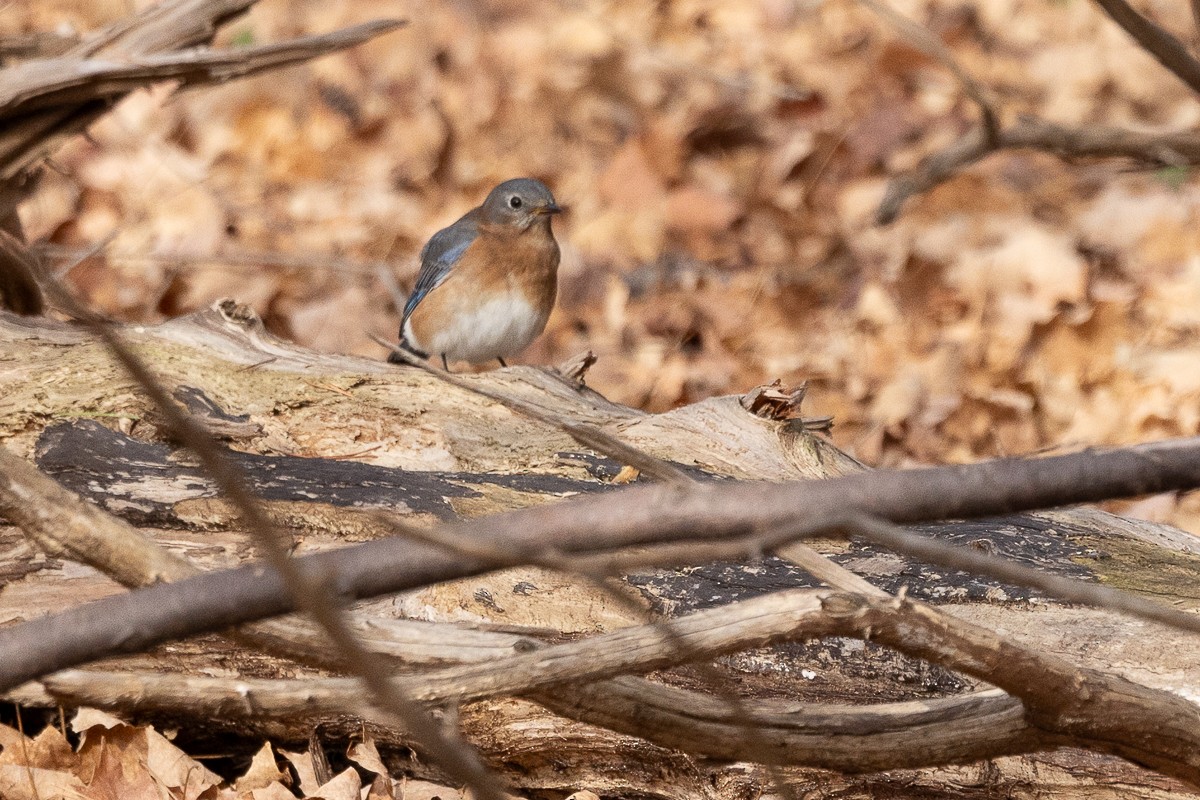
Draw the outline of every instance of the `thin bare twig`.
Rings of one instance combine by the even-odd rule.
[[[383,271],[387,271],[391,281],[390,265],[385,262],[358,260],[330,253],[315,254],[291,253],[270,250],[236,249],[222,248],[215,252],[176,251],[168,253],[143,252],[132,250],[109,250],[106,254],[110,261],[161,264],[173,267],[191,267],[208,266],[233,269],[258,270],[267,267],[294,270],[309,270],[360,276],[367,278],[374,276],[384,283]],[[89,249],[46,243],[32,243],[29,248],[35,253],[54,259],[77,259]],[[401,307],[405,298],[401,295]]]
[[[1127,591],[1055,575],[971,548],[946,544],[911,532],[878,518],[865,515],[853,515],[842,523],[841,530],[849,535],[928,562],[978,575],[985,575],[1010,584],[1036,589],[1055,599],[1122,613],[1135,618],[1156,622],[1181,631],[1200,633],[1200,615],[1170,607]]]
[[[876,597],[882,595],[880,590],[799,542],[815,536],[857,538],[912,557],[953,569],[991,577],[1010,584],[1036,589],[1048,596],[1062,601],[1113,611],[1190,633],[1200,633],[1200,615],[1170,607],[1127,591],[1054,575],[967,547],[947,544],[906,530],[883,519],[866,514],[850,513],[844,517],[817,525],[807,524],[785,526],[735,542],[726,542],[726,557],[735,557],[736,553],[772,552],[802,567],[818,578],[837,588]]]
[[[927,157],[914,169],[892,179],[875,215],[877,223],[886,225],[894,222],[907,198],[927,191],[954,175],[962,168],[998,150],[1028,148],[1046,151],[1065,157],[1126,157],[1154,165],[1176,166],[1200,163],[1200,136],[1190,130],[1156,135],[1100,126],[1073,128],[1035,119],[1025,119],[1006,129],[999,127],[994,116],[989,119],[985,114],[982,125],[952,145]],[[1124,0],[1094,0],[1100,7],[1168,70],[1200,94],[1200,63],[1179,39],[1134,9]],[[858,0],[879,13],[900,17],[894,11],[876,0]],[[1191,0],[1193,13],[1200,27],[1200,0]],[[942,44],[916,25],[912,37],[922,33],[936,45]],[[972,94],[973,81],[962,83],[968,94]],[[938,58],[954,71],[954,61]],[[992,108],[984,99],[981,109]]]
[[[84,307],[44,268],[39,276],[48,296],[61,308],[72,314],[98,337],[146,394],[173,431],[176,437],[197,456],[208,475],[236,508],[261,551],[277,574],[295,607],[308,613],[321,627],[342,656],[343,668],[359,676],[382,710],[391,715],[421,743],[423,748],[449,775],[467,785],[484,800],[505,800],[505,791],[498,777],[486,767],[476,752],[460,740],[450,738],[420,705],[402,695],[390,680],[387,666],[377,655],[367,650],[346,624],[336,590],[336,572],[304,569],[288,555],[284,536],[249,489],[247,480],[204,428],[184,412],[153,373],[105,320]]]
[[[889,597],[888,593],[871,584],[861,577],[837,564],[827,557],[799,541],[794,541],[775,549],[776,555],[802,568],[821,581],[834,588],[861,594],[867,597],[884,598]]]
[[[447,371],[437,369],[403,349],[371,333],[370,338],[402,358],[406,363],[457,387],[492,400],[536,420],[558,427],[582,445],[629,466],[650,477],[677,486],[689,486],[695,483],[694,479],[677,466],[631,446],[595,426],[570,420],[526,401],[491,390]]]
[[[406,296],[404,292],[401,288],[389,264],[378,264],[375,270],[375,274],[377,279],[386,289],[392,298],[394,307],[398,312],[405,308]]]
[[[885,21],[920,50],[940,63],[954,75],[968,96],[980,110],[981,122],[985,143],[994,147],[999,140],[1000,124],[995,102],[989,90],[975,79],[958,61],[944,43],[928,30],[879,0],[857,0],[863,5]]]

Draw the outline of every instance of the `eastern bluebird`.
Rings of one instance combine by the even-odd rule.
[[[505,367],[504,357],[520,352],[543,331],[555,301],[559,248],[551,230],[551,215],[561,212],[547,186],[536,180],[524,178],[505,181],[492,190],[483,204],[432,236],[420,254],[421,267],[414,287],[405,305],[400,330],[400,346],[420,356],[440,355],[444,368],[449,360],[481,362],[495,358]],[[394,354],[388,361],[401,362]]]

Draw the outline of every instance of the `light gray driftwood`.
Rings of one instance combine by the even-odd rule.
[[[274,338],[246,311],[226,303],[206,313],[124,333],[159,374],[239,450],[303,553],[380,534],[362,507],[397,509],[419,524],[549,502],[579,492],[605,491],[621,465],[585,450],[563,432],[421,373],[368,360],[312,353]],[[246,540],[226,506],[164,438],[144,400],[100,346],[70,325],[4,315],[0,317],[0,441],[75,491],[201,569],[235,564],[249,556]],[[657,416],[624,408],[550,369],[523,367],[468,378],[497,392],[594,425],[703,479],[815,478],[860,469],[856,463],[798,424],[752,416],[736,398],[718,398]],[[609,632],[642,621],[638,610],[570,576],[526,567],[437,587],[358,608],[359,629],[375,626],[399,658],[414,664],[501,658],[540,638]],[[1107,613],[1042,602],[1018,590],[956,576],[882,552],[835,543],[817,546],[878,585],[894,590],[901,585],[961,617],[1089,667],[1114,670],[1145,685],[1197,696],[1200,649],[1191,638]],[[717,765],[551,713],[530,700],[499,698],[464,706],[459,720],[472,739],[522,787],[694,797],[736,797],[762,789],[763,774],[751,767]],[[720,665],[784,732],[812,722],[797,701],[930,704],[924,714],[951,714],[975,682],[874,646],[836,639],[728,657]],[[1055,571],[1195,603],[1196,558],[1190,537],[1173,530],[1077,509],[942,529],[940,535],[1011,553]],[[789,768],[789,778],[813,797],[873,791],[911,797],[953,785],[963,794],[1003,794],[1030,782],[1057,796],[1189,797],[1178,785],[1111,758],[1065,751],[1001,758],[986,766],[927,768],[857,778]],[[8,582],[0,593],[0,619],[11,623],[119,590],[117,583],[71,563],[94,555],[58,548],[51,558],[39,554],[12,528],[0,530]],[[673,614],[694,613],[721,602],[806,583],[798,570],[776,562],[768,567],[728,565],[690,570],[643,570],[622,585],[628,596]],[[617,678],[625,694],[570,688],[544,700],[561,712],[604,723],[587,705],[608,702],[610,715],[642,711],[667,726],[684,709],[709,739],[738,730],[718,696],[700,708],[706,678],[686,669],[669,675],[653,704],[641,678]],[[168,670],[193,676],[279,678],[310,673],[294,664],[210,636],[120,661],[120,670]],[[230,725],[266,735],[295,736],[314,718],[278,721],[263,717]],[[171,569],[151,559],[121,579],[132,586]],[[451,621],[472,626],[460,652],[447,637]],[[333,718],[323,730],[353,734],[358,722]],[[363,477],[370,471],[388,490],[370,495]],[[423,629],[405,616],[441,622]],[[182,702],[166,718],[187,718]],[[327,480],[342,470],[344,485]]]

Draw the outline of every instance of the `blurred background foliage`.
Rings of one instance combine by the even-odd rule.
[[[411,287],[423,241],[478,202],[500,180],[525,175],[543,179],[570,210],[555,225],[564,253],[559,304],[544,336],[523,355],[526,363],[552,364],[589,348],[601,358],[588,382],[616,401],[656,411],[773,381],[810,382],[806,411],[835,416],[834,443],[872,465],[943,462],[1198,433],[1200,420],[1200,188],[1191,169],[1145,170],[1116,159],[1066,163],[1042,152],[1000,152],[908,205],[897,223],[881,228],[872,217],[889,178],[969,132],[979,115],[953,76],[853,0],[433,0],[264,0],[224,32],[217,45],[236,48],[382,17],[405,17],[410,26],[350,52],[292,69],[193,93],[139,92],[52,158],[38,193],[22,208],[27,231],[63,264],[111,235],[109,247],[70,270],[69,280],[88,301],[123,320],[150,322],[193,311],[227,295],[254,306],[275,332],[317,349],[383,357],[366,334],[396,335],[396,294]],[[1073,125],[1106,124],[1151,131],[1188,129],[1200,122],[1198,100],[1086,0],[895,0],[890,4],[944,41],[964,67],[993,91],[1007,120],[1026,113]],[[0,5],[0,33],[91,30],[146,4],[127,0],[38,0]],[[1121,509],[1200,530],[1200,504],[1158,496]],[[1153,1],[1138,6],[1187,42],[1196,39],[1186,4]]]

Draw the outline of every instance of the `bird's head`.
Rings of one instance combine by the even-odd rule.
[[[524,231],[539,222],[549,228],[551,216],[561,212],[562,208],[557,205],[551,192],[547,186],[538,180],[526,178],[519,178],[503,182],[492,190],[482,205],[483,214],[489,223],[511,226]]]

